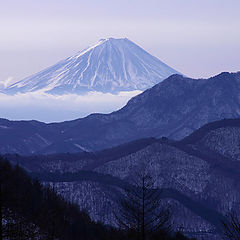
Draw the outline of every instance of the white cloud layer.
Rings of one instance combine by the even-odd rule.
[[[44,93],[33,93],[17,94],[12,96],[0,93],[0,118],[6,118],[12,120],[32,120],[32,119],[45,122],[57,122],[74,119],[86,116],[92,113],[109,113],[118,109],[124,106],[128,101],[132,97],[142,92],[140,91],[132,91],[130,92],[121,92],[117,95],[100,93],[98,92],[91,92],[86,95],[81,95],[69,94],[58,96],[60,95],[52,95]]]

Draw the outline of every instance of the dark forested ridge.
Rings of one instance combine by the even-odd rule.
[[[177,228],[181,227],[192,236],[198,232],[215,234],[222,231],[221,220],[230,208],[239,214],[240,198],[239,192],[240,170],[240,119],[226,119],[210,123],[197,130],[188,137],[180,141],[173,141],[166,138],[157,139],[153,138],[138,140],[112,148],[94,153],[85,152],[72,154],[68,153],[47,155],[26,156],[14,155],[5,155],[13,165],[18,164],[23,167],[33,176],[44,182],[49,182],[55,186],[57,192],[67,199],[74,199],[81,208],[86,208],[92,219],[109,224],[113,222],[110,209],[116,208],[115,201],[119,196],[121,189],[134,175],[134,171],[139,171],[143,165],[153,177],[157,187],[163,190],[163,198],[173,203],[174,217]],[[204,239],[219,239],[211,235],[207,238],[204,234]],[[89,199],[84,198],[86,194]]]
[[[73,173],[61,173],[63,174],[57,173],[31,173],[32,177],[39,179],[41,181],[54,183],[65,182],[63,183],[89,181],[103,184],[110,187],[117,187],[117,189],[125,189],[126,187],[130,187],[129,183],[118,178],[113,176],[99,173],[92,171],[81,171]],[[184,193],[172,188],[161,188],[161,199],[172,199],[178,202],[183,206],[190,210],[197,215],[214,225],[218,232],[222,232],[223,227],[220,221],[226,219],[222,214],[211,208],[203,202],[196,200],[192,199],[186,195]],[[112,192],[111,198],[115,201],[122,195],[120,191],[116,190]]]
[[[110,239],[111,236],[117,239],[117,232],[112,231],[99,223],[93,223],[85,211],[80,211],[78,205],[68,202],[54,192],[54,190],[46,186],[44,188],[37,180],[33,180],[18,166],[12,167],[6,160],[0,159],[1,181],[1,203],[3,230],[3,239],[64,239],[68,240],[75,239]]]
[[[66,168],[72,167],[75,166],[75,171],[79,170],[78,164],[81,164],[80,168],[86,170],[90,170],[102,164],[113,160],[119,158],[126,156],[145,148],[150,145],[163,140],[152,138],[147,138],[145,139],[140,139],[111,148],[96,152],[91,152],[69,153],[64,153],[44,155],[38,155],[24,156],[17,154],[5,154],[4,156],[15,165],[17,163],[22,166],[29,171],[32,172],[44,171],[44,165],[51,165],[51,163],[61,162],[59,172],[64,172]],[[87,164],[84,168],[81,163],[83,161],[87,161]]]
[[[202,144],[196,144],[209,134],[214,133],[214,130],[229,129],[235,128],[235,131],[240,130],[240,119],[225,119],[206,124],[192,133],[190,135],[179,141],[174,141],[165,137],[159,139],[153,138],[149,138],[141,139],[126,143],[118,146],[95,152],[66,153],[43,155],[38,155],[24,156],[17,154],[4,154],[5,157],[14,164],[22,165],[24,168],[31,172],[41,172],[48,171],[50,166],[54,166],[53,172],[64,172],[66,171],[73,172],[81,170],[92,170],[104,164],[127,156],[140,151],[148,146],[159,143],[176,147],[189,154],[204,159],[214,166],[217,160],[220,163],[219,167],[223,166],[223,169],[231,168],[232,174],[233,176],[235,171],[239,166],[240,162],[232,161],[231,165],[227,164],[229,160],[235,160],[230,156],[211,149],[206,145]],[[219,138],[223,138],[220,133]],[[230,133],[227,137],[231,137]],[[222,148],[227,147],[223,145]],[[58,163],[58,166],[55,164]]]
[[[35,239],[50,240],[58,239],[63,240],[73,240],[77,239],[92,240],[129,239],[137,239],[124,230],[117,229],[98,223],[93,222],[85,211],[80,211],[78,205],[65,200],[60,196],[55,193],[54,188],[48,186],[44,186],[39,182],[29,177],[22,168],[18,166],[12,167],[8,161],[1,158],[0,161],[0,210],[0,218],[1,222],[0,227],[0,239],[19,240]],[[166,240],[180,240],[189,239],[178,233],[166,233],[164,235]],[[153,239],[158,239],[157,235]]]
[[[11,121],[4,119],[0,119],[0,153],[16,153],[24,155],[41,154],[49,154],[65,152],[75,153],[85,151],[96,151],[112,147],[141,138],[146,138],[153,137],[158,138],[164,136],[173,139],[181,139],[205,124],[210,122],[227,118],[240,118],[239,107],[240,72],[234,73],[229,73],[225,72],[208,79],[193,79],[178,75],[173,75],[151,88],[133,98],[120,110],[107,114],[92,114],[84,118],[58,123],[47,124],[36,121]]]
[[[240,119],[238,118],[236,119],[225,119],[208,123],[203,126],[181,140],[180,143],[187,144],[193,144],[195,143],[202,138],[211,131],[221,128],[231,127],[235,127],[239,128],[240,126]]]

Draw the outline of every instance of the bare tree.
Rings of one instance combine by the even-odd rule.
[[[240,240],[240,220],[234,212],[230,212],[227,216],[227,221],[224,221],[222,222],[224,227],[224,235],[223,239],[228,240]]]
[[[149,239],[149,237],[161,231],[164,232],[168,232],[171,226],[170,223],[170,214],[169,207],[163,207],[161,199],[161,191],[154,187],[154,183],[150,175],[144,172],[136,175],[136,179],[132,180],[132,184],[125,188],[124,191],[123,197],[120,201],[120,208],[118,213],[115,213],[116,218],[120,228],[127,230],[127,232],[134,235],[138,239],[144,240]]]

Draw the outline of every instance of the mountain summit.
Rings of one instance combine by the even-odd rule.
[[[55,94],[73,93],[82,94],[86,93],[90,91],[95,91],[107,93],[116,93],[121,91],[144,90],[153,86],[173,74],[178,72],[162,62],[157,58],[151,55],[134,43],[126,38],[117,39],[111,38],[99,40],[96,44],[89,47],[66,59],[61,61],[54,65],[42,71],[13,84],[6,88],[3,92],[10,94],[40,91]]]

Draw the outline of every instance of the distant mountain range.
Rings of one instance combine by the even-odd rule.
[[[114,94],[122,91],[145,90],[160,82],[169,76],[178,72],[165,64],[126,38],[119,39],[109,38],[107,39],[101,39],[98,43],[87,48],[68,58],[63,60],[52,66],[42,71],[24,79],[7,87],[3,92],[7,94],[14,94],[19,92],[23,93],[39,91],[57,95],[73,93],[78,94],[84,94],[90,91],[94,91]]]
[[[116,39],[110,38],[101,40],[96,44],[70,57],[43,71],[14,84],[3,90],[7,94],[24,93],[36,91],[59,95],[67,93],[83,94],[93,91],[116,94],[121,91],[146,90],[133,98],[120,110],[107,114],[92,114],[87,117],[65,122],[48,124],[36,121],[12,121],[0,118],[0,153],[5,155],[13,165],[19,164],[31,175],[43,182],[54,186],[55,190],[69,201],[78,203],[81,208],[86,209],[94,220],[114,225],[115,221],[112,209],[118,209],[117,201],[122,195],[122,188],[129,184],[136,173],[144,169],[153,177],[155,186],[162,190],[162,196],[171,206],[175,230],[181,230],[189,236],[207,240],[219,240],[222,229],[221,221],[229,210],[233,210],[240,214],[240,90],[240,72],[234,73],[224,72],[208,79],[194,79],[183,76],[127,39]]]
[[[216,240],[220,239],[219,235],[222,230],[221,220],[230,209],[240,213],[240,188],[239,184],[240,178],[240,149],[239,145],[240,137],[240,119],[230,119],[214,122],[206,125],[180,141],[174,141],[164,138],[159,140],[152,138],[139,140],[110,149],[94,153],[63,154],[22,157],[17,155],[5,155],[14,164],[18,163],[34,176],[45,182],[50,182],[58,192],[67,199],[78,203],[81,208],[87,209],[93,219],[114,225],[114,218],[111,209],[117,208],[116,200],[121,194],[120,189],[124,187],[135,174],[143,168],[154,178],[156,187],[163,189],[162,196],[171,206],[175,230],[180,229],[187,235],[197,237],[197,239]]]
[[[94,151],[116,146],[120,144],[142,138],[152,137],[159,138],[163,136],[173,139],[180,139],[188,135],[200,127],[209,122],[226,118],[240,118],[240,102],[239,98],[240,86],[240,72],[234,73],[229,73],[225,72],[209,79],[193,79],[174,74],[162,82],[145,91],[141,94],[131,99],[126,106],[119,110],[110,114],[92,114],[84,118],[66,122],[46,124],[41,122],[33,121],[11,121],[4,119],[0,119],[0,153],[17,153],[26,155],[33,154],[46,154],[66,152]]]

